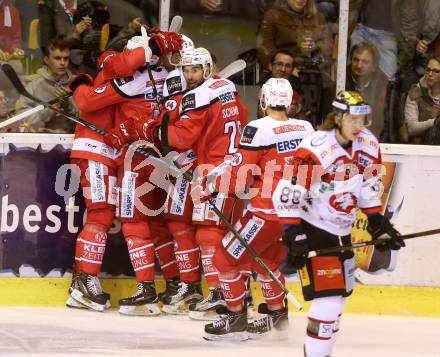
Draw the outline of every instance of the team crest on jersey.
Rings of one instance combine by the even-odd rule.
[[[192,93],[185,96],[182,101],[182,110],[185,111],[190,109],[194,109],[196,106],[195,93]]]
[[[104,244],[106,241],[107,236],[106,233],[102,232],[97,232],[99,233],[96,233],[94,237],[96,242],[101,243],[99,244]]]
[[[176,77],[172,77],[166,80],[166,83],[169,96],[170,95],[181,92],[183,88],[182,87],[181,77],[179,76],[174,76]]]
[[[95,89],[94,90],[95,93],[100,94],[104,93],[106,90],[106,86],[101,86],[103,87],[98,87]]]
[[[247,144],[253,143],[252,142],[257,132],[258,128],[250,126],[246,126],[242,135],[240,143]]]
[[[172,111],[176,109],[177,105],[177,104],[176,100],[170,99],[165,102],[165,107],[168,111]]]
[[[357,208],[357,199],[352,193],[348,192],[344,192],[342,193],[334,194],[329,198],[329,202],[330,204],[336,211],[341,212],[346,214],[350,214],[350,213]]]
[[[242,163],[243,159],[243,155],[239,152],[238,152],[232,157],[231,164],[233,166],[238,166]]]

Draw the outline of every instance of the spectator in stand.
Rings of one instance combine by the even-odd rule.
[[[351,47],[360,42],[369,42],[375,45],[378,50],[380,55],[379,62],[379,67],[389,80],[394,82],[396,73],[398,69],[398,42],[405,42],[414,32],[414,19],[417,15],[417,0],[364,0],[358,4],[358,13],[360,21],[355,27],[351,36]]]
[[[369,103],[372,108],[372,123],[369,129],[378,138],[384,129],[384,114],[385,100],[387,92],[388,80],[378,66],[379,58],[379,54],[377,49],[373,44],[366,42],[361,42],[352,47],[350,53],[351,63],[347,69],[346,89],[352,91],[356,91],[360,93],[365,100]]]
[[[24,52],[22,48],[22,28],[19,13],[15,6],[11,5],[8,0],[0,0],[0,63],[8,62],[13,66],[16,71],[21,72],[22,70],[22,66],[20,60],[24,56]]]
[[[318,11],[315,0],[281,0],[265,13],[257,38],[257,55],[260,65],[261,77],[265,78],[265,72],[269,71],[270,60],[277,50],[287,50],[294,54],[295,63],[299,70],[299,77],[305,106],[310,113],[310,120],[313,125],[317,125],[323,116],[321,112],[326,106],[325,100],[334,96],[324,93],[332,88],[332,82],[330,76],[332,48],[332,40],[328,25],[323,14]]]
[[[409,92],[405,106],[405,120],[410,138],[410,143],[419,144],[425,144],[434,143],[427,138],[433,127],[437,132],[440,127],[440,57],[432,57],[428,62],[425,69],[425,73],[418,83],[413,86]]]
[[[63,39],[54,39],[49,43],[47,48],[43,48],[44,55],[43,60],[45,65],[36,72],[42,77],[29,83],[26,88],[31,94],[40,99],[47,101],[58,97],[65,96],[71,93],[68,84],[73,75],[69,69],[69,56],[70,54],[69,43]],[[74,129],[73,124],[63,117],[49,109],[46,109],[28,118],[27,123],[28,132],[72,133]],[[71,114],[76,114],[76,108],[71,98],[62,100],[56,104],[61,109]],[[36,103],[22,96],[20,98],[20,107],[21,111],[34,107]]]
[[[74,24],[74,15],[76,14],[78,5],[83,1],[69,0],[38,0],[39,10],[39,19],[40,47],[45,49],[53,38],[62,37],[64,36],[67,41],[71,42],[70,46],[72,47],[79,46],[84,32],[92,27],[92,20],[90,17],[86,16]]]
[[[306,114],[302,111],[303,105],[301,96],[300,85],[298,79],[298,70],[295,68],[294,57],[289,51],[278,50],[274,55],[269,64],[270,76],[259,83],[262,85],[270,78],[283,78],[288,80],[292,86],[293,94],[292,103],[288,115],[291,118],[303,119],[307,120]],[[264,117],[264,114],[260,106],[258,106],[258,118]]]
[[[407,93],[411,85],[417,82],[423,74],[424,69],[426,66],[428,59],[435,55],[440,56],[440,1],[436,0],[419,0],[417,6],[417,16],[413,17],[412,24],[413,32],[407,36],[407,40],[403,42],[399,49],[399,62],[401,66],[401,79],[403,83],[402,90]]]
[[[260,64],[264,70],[268,71],[270,61],[277,50],[281,49],[288,50],[295,55],[295,62],[298,66],[317,64],[326,59],[331,59],[332,43],[324,16],[318,11],[314,0],[283,0],[265,13],[260,30],[257,36],[257,54]]]

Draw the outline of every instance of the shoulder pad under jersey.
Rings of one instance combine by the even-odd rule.
[[[163,90],[163,97],[166,98],[180,93],[186,90],[187,88],[187,84],[182,72],[181,69],[177,68],[168,73]]]
[[[218,79],[210,78],[198,87],[186,93],[182,100],[181,106],[182,112],[184,112],[205,107],[218,100],[220,101],[222,105],[235,101],[235,95],[236,89],[234,84],[229,80],[221,78]]]
[[[122,96],[130,98],[135,98],[144,97],[148,100],[154,100],[154,96],[153,83],[148,72],[149,71],[136,71],[132,77],[117,78],[112,81],[112,84],[116,91]],[[152,73],[159,98],[163,95],[163,88],[166,77],[168,73],[164,68],[159,68],[151,71]]]
[[[361,132],[356,138],[353,143],[353,151],[360,151],[364,152],[377,159],[380,155],[380,147],[379,143],[377,139],[368,129],[364,128]]]

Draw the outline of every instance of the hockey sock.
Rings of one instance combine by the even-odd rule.
[[[245,293],[245,287],[244,280],[241,274],[238,274],[237,276],[231,279],[220,276],[220,286],[222,290],[226,303],[228,307],[233,308],[239,306],[243,306],[244,299]]]
[[[338,317],[341,313],[344,306],[344,299],[340,296],[333,296],[314,299],[308,313],[308,319],[307,334],[305,340],[305,349],[307,356],[330,356],[333,348],[332,336],[336,321]]]
[[[159,240],[156,244],[155,250],[155,254],[161,268],[161,271],[165,280],[175,279],[179,278],[179,269],[177,264],[175,255],[174,250],[174,241],[167,239],[163,240]]]
[[[152,220],[149,224],[151,232],[151,236],[153,237],[155,246],[155,255],[158,261],[161,268],[162,273],[165,280],[175,279],[179,278],[179,271],[174,252],[174,243],[171,236],[167,226],[163,221],[156,221]]]
[[[201,255],[201,260],[205,278],[207,282],[208,288],[215,288],[219,287],[219,277],[217,269],[213,266],[212,260],[214,253],[215,248],[209,247],[201,247],[202,254]]]
[[[263,297],[268,305],[278,305],[283,303],[285,296],[284,292],[269,276],[265,276],[260,279]],[[285,286],[285,279],[283,275],[277,270],[274,274],[280,281]]]
[[[145,222],[131,222],[122,224],[122,231],[126,241],[131,262],[138,282],[149,281],[153,281],[155,276],[154,261],[154,245],[150,238],[150,232],[148,224]]]
[[[219,288],[218,272],[212,262],[213,260],[213,256],[216,250],[225,234],[225,230],[216,226],[204,226],[202,225],[197,227],[196,236],[196,240],[200,247],[201,253],[201,257],[202,265],[205,277],[209,288]]]
[[[195,240],[195,232],[193,227],[189,224],[181,222],[173,222],[173,221],[168,224],[170,231],[173,235],[175,246],[175,254],[178,264],[181,281],[188,283],[196,282],[200,280],[199,264],[200,252]]]
[[[86,224],[77,239],[75,250],[75,261],[78,266],[75,268],[76,272],[82,271],[88,274],[96,275],[100,272],[106,245],[107,234],[103,227],[96,225]]]

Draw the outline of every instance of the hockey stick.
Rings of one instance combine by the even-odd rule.
[[[388,239],[378,239],[370,241],[363,241],[344,246],[331,247],[313,251],[309,251],[308,258],[313,258],[311,257],[319,256],[332,253],[338,253],[347,250],[351,250],[373,245],[377,245],[388,241]],[[440,234],[440,229],[435,229],[433,230],[423,231],[409,234],[400,236],[400,238],[404,240],[422,237],[431,235]]]
[[[45,109],[46,108],[42,105],[38,105],[38,106],[29,109],[10,118],[0,123],[0,129],[19,121]],[[57,98],[55,98],[48,102],[48,103],[53,104],[57,103],[59,101],[64,100],[70,96],[72,95],[70,94]]]
[[[3,71],[10,80],[18,92],[22,95],[42,105],[51,109],[67,118],[79,124],[84,126],[97,133],[104,136],[107,135],[107,131],[103,130],[88,122],[78,117],[67,114],[61,110],[55,108],[49,104],[33,96],[24,88],[15,71],[9,64],[3,64],[2,67]],[[212,206],[215,213],[218,214],[228,228],[246,248],[263,269],[269,274],[274,281],[286,294],[286,296],[298,310],[302,310],[302,306],[290,292],[269,269],[253,250],[243,239],[228,220],[226,219],[211,200],[208,201]],[[172,169],[176,169],[167,162],[138,147],[137,146],[135,152],[143,155],[153,161],[168,165]],[[179,168],[179,173],[183,175],[187,180],[192,181],[192,175],[184,171]],[[169,114],[165,113],[166,120],[166,124],[168,124],[169,118]]]
[[[48,108],[70,120],[71,120],[103,136],[107,136],[108,132],[80,118],[80,117],[68,114],[61,110],[55,107],[51,104],[35,97],[26,90],[21,82],[14,69],[10,65],[6,63],[1,66],[3,71],[18,92],[20,94],[41,105],[45,108]],[[164,161],[152,155],[147,151],[137,146],[135,152],[149,158],[153,161],[159,162],[163,165]],[[127,147],[131,146],[128,143],[126,146]]]
[[[220,77],[224,78],[228,78],[233,75],[245,69],[247,64],[244,60],[240,59],[234,61],[221,70],[218,74]]]
[[[255,251],[245,240],[226,217],[222,213],[217,207],[215,203],[209,198],[207,201],[214,212],[226,226],[231,233],[232,233],[260,266],[283,291],[288,299],[295,307],[298,311],[302,311],[302,305],[274,274],[260,258]],[[162,147],[166,156],[170,151],[168,140],[168,133],[169,113],[167,112],[164,116],[161,126],[161,138],[163,141]],[[193,181],[193,176],[186,171],[181,174],[189,181]],[[181,171],[181,166],[175,161],[173,161],[174,165]]]
[[[182,16],[178,15],[177,15],[172,18],[168,31],[171,32],[180,32],[183,23],[183,19]]]

